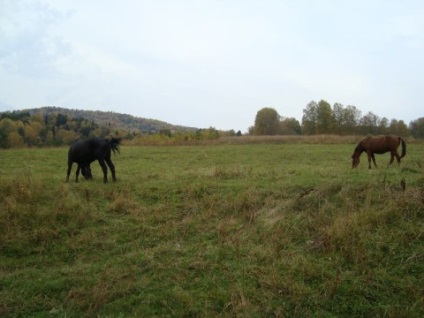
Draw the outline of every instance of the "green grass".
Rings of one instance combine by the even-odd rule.
[[[75,166],[70,183],[65,183],[67,148],[1,150],[0,206],[0,317],[217,317],[313,317],[420,317],[424,316],[424,146],[411,143],[401,166],[386,167],[390,155],[377,156],[378,169],[368,170],[365,155],[357,170],[350,169],[354,144],[264,144],[245,145],[159,146],[122,147],[120,155],[114,156],[118,181],[103,185],[100,166],[93,162],[94,181],[74,183]],[[407,184],[403,191],[402,180]]]

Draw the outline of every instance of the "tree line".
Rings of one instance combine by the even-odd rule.
[[[405,136],[412,136],[416,138],[424,138],[424,117],[419,118],[409,123],[409,127],[403,120],[392,119],[389,121],[386,117],[381,117],[371,112],[364,114],[355,106],[344,106],[339,103],[335,103],[332,107],[325,99],[318,102],[312,101],[303,109],[302,121],[300,122],[294,118],[287,118],[279,115],[277,111],[271,107],[265,107],[258,111],[255,120],[254,125],[249,128],[249,134],[254,135],[312,135],[323,134],[352,135],[385,134],[390,133]]]
[[[64,144],[68,144],[79,138],[88,137],[93,135],[104,136],[108,135],[111,130],[107,127],[101,127],[92,120],[87,120],[83,118],[72,118],[60,113],[44,114],[36,114],[32,115],[28,112],[17,112],[6,112],[0,114],[0,148],[6,148],[26,146],[58,146]]]
[[[212,127],[205,129],[188,129],[173,130],[169,128],[157,128],[160,127],[168,127],[161,122],[157,121],[160,125],[154,127],[155,121],[151,120],[145,120],[153,126],[147,131],[143,131],[132,126],[128,129],[122,125],[103,121],[105,124],[99,124],[93,119],[87,119],[80,117],[74,117],[58,112],[38,113],[32,114],[26,111],[15,111],[0,113],[0,149],[29,146],[27,147],[54,146],[68,145],[79,139],[86,139],[94,136],[104,138],[113,136],[132,141],[132,143],[172,144],[191,143],[216,139],[223,135],[241,135],[241,132],[221,132]],[[125,119],[130,116],[124,115]]]
[[[186,129],[174,130],[171,125],[157,121],[160,125],[155,127],[156,121],[147,120],[149,131],[143,131],[133,125],[142,119],[131,119],[129,115],[111,114],[102,115],[100,124],[92,118],[76,117],[60,112],[61,108],[42,108],[40,112],[28,111],[17,111],[0,113],[0,148],[5,148],[29,146],[53,146],[68,145],[80,138],[101,137],[117,137],[142,143],[169,144],[192,143],[213,140],[223,136],[242,136],[241,131],[219,131],[212,127],[205,129]],[[253,135],[313,135],[324,134],[347,135],[360,135],[393,133],[406,137],[424,138],[424,117],[419,118],[407,124],[402,120],[382,118],[371,112],[362,115],[361,111],[354,106],[347,106],[337,103],[332,106],[324,100],[318,102],[312,101],[303,109],[303,115],[301,123],[297,119],[280,116],[274,108],[268,107],[263,108],[258,111],[253,126],[249,127],[248,134]],[[117,116],[131,122],[129,126],[115,123]],[[105,118],[113,118],[107,122]]]

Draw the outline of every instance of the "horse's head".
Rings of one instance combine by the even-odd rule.
[[[360,161],[360,157],[363,151],[364,152],[365,150],[363,144],[363,140],[358,143],[358,144],[355,148],[354,152],[351,157],[352,159],[352,168],[356,168],[358,165]]]
[[[358,165],[360,161],[359,156],[360,158],[360,154],[356,152],[354,152],[354,154],[352,156],[352,168],[356,168]]]
[[[352,159],[352,168],[356,168],[358,165],[360,161],[360,156],[364,150],[363,149],[361,145],[358,145],[355,149],[355,150],[351,157]]]
[[[90,166],[88,165],[89,166],[84,166],[81,168],[81,172],[85,179],[87,180],[91,180],[93,179]]]

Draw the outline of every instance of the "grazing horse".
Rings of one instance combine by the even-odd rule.
[[[352,168],[356,168],[360,162],[359,158],[362,152],[366,152],[368,156],[369,169],[371,169],[371,158],[376,168],[377,166],[375,159],[374,154],[382,154],[387,152],[391,152],[391,157],[388,165],[392,164],[395,156],[399,165],[401,160],[406,154],[406,144],[404,140],[400,137],[395,135],[386,135],[381,137],[373,137],[369,136],[361,140],[356,147],[352,156]],[[402,147],[402,152],[400,157],[398,153],[397,149],[401,143]]]
[[[117,151],[119,154],[119,149],[120,139],[114,138],[109,139],[93,138],[88,140],[75,142],[70,148],[68,154],[68,167],[66,180],[68,183],[73,163],[76,162],[78,166],[76,173],[76,182],[78,182],[78,176],[81,169],[81,171],[83,176],[87,179],[92,179],[90,164],[97,159],[103,171],[103,179],[104,183],[107,183],[107,170],[106,163],[111,172],[113,181],[116,181],[115,171],[115,167],[111,160],[111,152],[115,153]]]
[[[88,180],[92,180],[93,178],[91,173],[91,169],[90,165],[84,165],[82,166],[78,165],[77,172],[78,175],[78,169],[81,169],[81,172],[84,177]]]

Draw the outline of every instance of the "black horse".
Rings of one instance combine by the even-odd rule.
[[[119,149],[120,139],[116,138],[104,139],[96,137],[88,140],[75,142],[70,148],[68,154],[68,167],[66,181],[68,182],[72,167],[74,162],[78,164],[78,167],[76,173],[76,181],[77,183],[80,170],[83,176],[87,179],[92,179],[90,164],[97,159],[103,171],[103,179],[104,183],[107,183],[107,170],[106,163],[111,172],[113,181],[116,181],[115,171],[115,167],[111,160],[111,152],[115,153],[117,151],[119,154]]]

